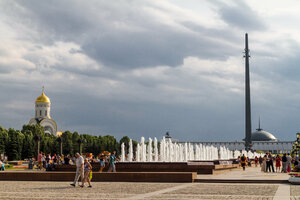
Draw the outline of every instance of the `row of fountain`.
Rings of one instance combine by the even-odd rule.
[[[238,151],[232,151],[227,148],[223,146],[218,148],[214,146],[210,145],[197,144],[185,143],[180,143],[172,142],[171,138],[167,139],[163,138],[159,145],[159,151],[158,148],[158,142],[155,137],[153,141],[150,137],[147,145],[145,142],[145,138],[141,136],[141,142],[137,144],[135,155],[134,157],[132,140],[130,138],[128,154],[126,156],[125,149],[125,145],[123,142],[121,145],[121,162],[175,162],[200,161],[223,160],[235,159],[244,154],[246,157],[253,158],[256,156],[263,156],[255,152],[254,153],[243,150],[242,152]]]

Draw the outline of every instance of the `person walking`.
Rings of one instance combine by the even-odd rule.
[[[267,160],[267,156],[265,155],[262,159],[261,171],[266,172],[267,168],[267,163],[266,165]]]
[[[247,158],[247,163],[248,167],[251,167],[251,160],[248,156]]]
[[[243,171],[245,171],[245,167],[247,162],[247,159],[245,155],[243,154],[241,157],[241,166],[243,167]]]
[[[281,162],[281,157],[278,155],[277,155],[275,160],[276,162],[276,172],[280,172]]]
[[[259,160],[259,164],[261,168],[263,161],[263,159],[260,155]]]
[[[241,166],[241,156],[238,156],[238,159],[237,157],[236,162],[239,166],[240,168]]]
[[[267,157],[267,173],[269,171],[270,173],[272,168],[272,172],[275,172],[273,162],[273,158],[270,152],[269,154],[268,152]]]
[[[76,175],[73,183],[71,184],[70,185],[74,187],[75,187],[78,180],[79,180],[79,176],[81,178],[81,182],[83,183],[84,177],[84,160],[82,156],[78,153],[75,154],[76,160]]]
[[[90,182],[90,178],[92,167],[87,158],[85,158],[84,161],[84,179],[81,186],[79,187],[84,187],[84,183],[87,182],[88,182],[89,186],[87,187],[92,187],[91,183]]]
[[[271,153],[269,153],[270,159],[270,166],[272,170],[273,174],[275,172],[274,167],[275,156],[274,158]]]
[[[286,172],[290,172],[291,170],[291,168],[292,164],[291,166],[292,162],[292,158],[288,152],[287,157],[287,168]]]
[[[281,160],[282,160],[282,168],[281,172],[286,173],[287,173],[287,158],[286,153],[284,153]]]
[[[108,172],[116,172],[115,162],[116,158],[116,151],[115,151],[110,155],[109,162],[109,167]]]
[[[270,157],[268,152],[266,155],[266,172],[270,172],[269,171],[271,172],[270,163]]]
[[[256,155],[254,160],[255,164],[255,167],[259,166],[258,165],[259,159]]]

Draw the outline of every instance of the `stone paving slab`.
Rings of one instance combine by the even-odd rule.
[[[280,184],[255,184],[211,183],[173,183],[117,182],[92,182],[93,188],[87,188],[71,187],[69,182],[62,182],[16,181],[0,181],[0,199],[14,199],[18,200],[41,199],[58,199],[62,200],[69,199],[75,200],[76,199],[95,200],[102,199],[106,200],[109,199],[113,200],[120,199],[127,200],[148,199],[159,199],[163,200],[170,199],[182,200],[201,199],[242,199],[263,199],[265,200],[278,199],[282,200],[287,199],[300,199],[300,185]],[[224,179],[263,180],[263,178],[271,180],[288,180],[288,174],[264,173],[257,168],[248,168],[245,172],[241,170],[235,170],[227,173],[215,175],[205,175],[205,178],[210,177],[213,179],[223,177]]]
[[[246,170],[244,172],[241,168],[225,172],[225,173],[213,175],[197,175],[197,179],[213,179],[232,180],[280,180],[287,181],[289,177],[290,176],[286,173],[274,173],[268,172],[270,173],[261,172],[260,167],[249,167],[251,168],[246,168]]]
[[[82,191],[88,192],[115,193],[138,194],[150,192],[167,188],[172,187],[178,185],[177,183],[165,183],[161,184],[151,183],[142,183],[120,182],[115,183],[111,182],[92,182],[93,187],[91,188],[83,187],[85,188],[75,187],[70,186],[71,182],[28,182],[6,181],[0,181],[0,192],[33,192],[40,191],[55,192],[59,191],[74,192],[78,192],[82,193]]]
[[[220,195],[218,194],[227,195],[245,195],[274,196],[277,190],[278,186],[279,185],[266,185],[238,184],[204,184],[196,183],[191,187],[180,190],[174,191],[168,194],[182,194],[213,195]]]
[[[110,199],[130,199],[134,200],[139,199],[182,199],[180,200],[187,199],[187,200],[194,199],[264,199],[266,200],[273,199],[278,188],[279,184],[228,184],[196,183],[148,183],[114,182],[100,182],[92,183],[94,188],[82,188],[69,186],[70,182],[28,182],[0,181],[0,199],[14,199],[18,200],[23,199],[27,200],[32,199],[63,199],[83,199],[87,200]],[[299,199],[299,186],[291,186],[291,199]]]
[[[170,199],[181,200],[191,200],[195,199],[208,200],[221,200],[225,199],[236,200],[273,200],[273,196],[263,196],[265,197],[257,196],[238,195],[193,195],[187,195],[183,196],[179,195],[162,195],[160,196],[154,196],[151,198],[147,198],[147,200],[155,199],[164,200]]]
[[[300,185],[291,185],[290,188],[290,195],[293,196],[300,196]]]

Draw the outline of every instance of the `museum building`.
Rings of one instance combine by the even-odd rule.
[[[252,149],[255,151],[260,151],[276,153],[286,153],[291,151],[292,147],[294,141],[280,141],[272,134],[268,132],[263,130],[260,126],[260,122],[259,124],[259,128],[254,132],[253,131],[251,135],[252,145]],[[192,142],[190,143],[197,144],[210,145],[218,147],[223,146],[227,147],[230,150],[244,150],[245,148],[245,142],[243,141],[236,141],[234,142]]]

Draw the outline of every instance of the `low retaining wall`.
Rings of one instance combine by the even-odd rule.
[[[216,172],[217,171],[233,169],[238,167],[238,165],[234,164],[215,164],[214,161],[195,161],[191,162],[171,162],[173,163],[165,162],[156,162],[142,163],[126,162],[118,163],[117,168],[118,171],[135,172],[195,172],[198,174],[212,174]]]
[[[174,173],[170,172],[124,172],[106,173],[102,173],[94,172],[92,176],[92,182],[102,182],[106,181],[111,182],[193,182],[197,177],[197,173],[185,172]],[[73,181],[75,176],[75,172],[39,172],[36,171],[32,172],[0,172],[0,181],[69,181]]]
[[[53,171],[60,171],[73,172],[71,171],[75,172],[76,170],[76,166],[74,165],[56,165],[55,167],[54,165]],[[98,163],[91,163],[93,171],[96,172],[98,172],[100,169],[100,164]],[[108,164],[106,164],[105,169],[104,167],[103,172],[106,172],[108,169]]]
[[[117,163],[116,167],[118,171],[127,172],[195,172],[199,174],[213,174],[214,164],[213,162],[205,162],[200,163],[196,162],[152,162],[145,163],[139,162],[121,162]]]
[[[215,164],[215,161],[194,161],[190,162],[120,162],[116,163],[116,168],[118,172],[195,172],[198,174],[212,174],[218,171],[224,170],[228,170],[233,169],[239,166],[236,164],[229,164],[228,162],[224,162],[227,164]],[[55,167],[55,171],[76,171],[76,167],[73,165],[59,165]],[[100,167],[99,163],[92,163],[93,171],[99,171]],[[108,169],[107,164],[103,171],[106,172]]]

